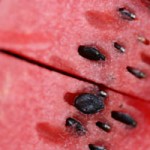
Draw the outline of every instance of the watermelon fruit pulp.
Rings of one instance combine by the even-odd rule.
[[[81,93],[85,93],[89,92],[95,94],[101,90],[101,88],[94,85],[65,76],[39,67],[6,55],[0,53],[0,65],[1,69],[0,72],[1,76],[0,85],[0,138],[1,136],[0,145],[1,149],[10,150],[42,150],[84,150],[89,150],[88,144],[93,144],[105,147],[108,149],[127,150],[133,149],[141,150],[150,148],[149,137],[150,139],[150,130],[149,126],[150,122],[149,118],[150,112],[150,106],[148,102],[141,100],[128,97],[111,91],[107,89],[103,89],[108,93],[108,97],[105,101],[105,109],[93,115],[86,115],[78,111],[72,104],[75,97]],[[124,124],[116,120],[111,117],[111,111],[117,111],[124,112],[131,115],[137,122],[137,126],[135,128]],[[66,119],[69,117],[76,118],[83,124],[86,129],[86,135],[79,135],[74,131],[65,126]],[[111,131],[108,133],[99,128],[94,124],[98,121],[101,121],[109,123],[111,127]]]
[[[125,1],[117,0],[110,1],[106,0],[102,2],[95,0],[86,2],[82,0],[78,1],[59,0],[55,1],[44,1],[40,2],[36,0],[33,0],[29,2],[25,0],[20,1],[16,0],[6,0],[1,2],[0,6],[1,10],[0,21],[0,47],[23,56],[38,60],[40,62],[52,67],[89,80],[99,83],[124,93],[138,97],[145,100],[150,100],[150,80],[149,76],[150,72],[149,70],[150,58],[149,47],[150,27],[150,23],[149,19],[150,11],[148,8],[148,1],[143,1],[137,0],[133,1],[129,0]],[[85,59],[78,54],[78,47],[81,45],[91,45],[98,48],[106,57],[106,61],[92,61]],[[142,79],[136,78],[134,75],[127,71],[127,65],[138,69],[146,74],[146,77]],[[132,14],[136,17],[129,19],[124,19],[118,10],[120,8],[124,8]],[[114,42],[119,43],[125,50],[124,54],[114,47]]]

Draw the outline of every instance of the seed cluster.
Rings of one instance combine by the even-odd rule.
[[[79,46],[78,51],[81,56],[87,59],[92,60],[99,61],[101,58],[101,60],[105,60],[105,56],[101,53],[100,54],[99,50],[93,47],[85,46]],[[128,66],[126,67],[127,71],[136,77],[142,79],[140,78],[145,78],[146,76],[146,74],[140,70],[136,68]],[[126,50],[123,46],[116,42],[114,42],[114,47],[120,51],[120,52],[124,53]]]
[[[92,115],[101,111],[104,110],[105,103],[104,102],[105,100],[108,96],[107,92],[103,91],[101,91],[97,93],[99,94],[84,93],[80,94],[75,98],[74,103],[74,107],[80,112],[86,115],[90,114]],[[124,124],[133,127],[131,128],[135,128],[137,125],[137,123],[129,114],[113,110],[115,111],[111,111],[111,115],[112,119],[113,119]],[[86,130],[86,129],[82,123],[76,119],[71,117],[70,117],[66,119],[66,127],[68,127],[72,130],[79,135],[85,135],[88,130]],[[103,122],[105,121],[98,120],[95,124],[99,129],[107,133],[111,132],[112,126],[107,122]],[[88,145],[89,149],[90,150],[107,150],[107,148],[106,147],[102,145],[98,145],[92,144],[91,143]]]
[[[97,61],[101,60],[105,61],[106,60],[106,56],[100,52],[100,50],[92,46],[82,45],[81,44],[78,48],[78,51],[79,55],[87,59]],[[136,15],[131,11],[128,9],[124,7],[120,8],[119,7],[118,11],[121,17],[122,18],[129,21],[132,21],[136,19]],[[142,71],[137,68],[129,66],[126,67],[126,68],[128,72],[135,76],[136,77],[140,79],[145,78],[146,76],[146,74]],[[121,53],[125,53],[126,52],[126,48],[124,46],[117,42],[114,42],[113,44],[114,48],[115,48],[121,52]],[[137,39],[141,42],[146,45],[149,45],[149,40],[142,36],[139,36]]]
[[[91,115],[103,111],[105,107],[105,101],[104,101],[108,96],[107,92],[103,91],[100,91],[97,95],[89,93],[83,93],[77,96],[74,101],[74,107],[83,114],[86,115],[90,114]],[[78,47],[78,51],[79,55],[89,60],[96,61],[100,61],[100,60],[104,61],[106,60],[106,56],[102,53],[100,49],[99,49],[94,46],[85,45],[81,45]],[[132,116],[127,113],[122,112],[114,110],[110,113],[112,119],[129,126],[133,128],[137,127],[137,123]],[[71,128],[76,131],[74,132],[82,133],[86,134],[87,131],[81,122],[73,118],[68,118],[66,121],[66,126]],[[123,19],[127,20],[128,21],[132,21],[136,19],[137,18],[135,14],[129,9],[123,7],[116,10],[119,12],[119,16]],[[126,69],[127,71],[137,78],[141,79],[146,77],[146,74],[138,68],[130,66],[127,66]],[[101,130],[107,133],[111,132],[112,126],[107,122],[102,121],[98,119],[96,123],[95,121],[95,125]],[[102,145],[98,145],[90,143],[88,146],[90,150],[107,150],[107,148],[106,147]],[[119,51],[119,52],[124,53],[126,52],[126,48],[121,44],[118,42],[113,42],[113,47]],[[139,35],[138,40],[146,45],[149,45],[149,40]]]

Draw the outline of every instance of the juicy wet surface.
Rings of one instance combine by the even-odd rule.
[[[0,3],[1,12],[0,19],[0,47],[17,54],[30,58],[48,66],[75,76],[90,80],[96,83],[103,84],[120,92],[143,99],[148,100],[150,99],[149,95],[150,89],[149,85],[150,80],[149,75],[149,62],[147,58],[149,58],[149,40],[150,35],[149,16],[149,8],[148,1],[137,0],[135,1],[129,0],[125,1],[119,0],[112,0],[114,1],[105,0],[102,2],[96,0],[86,3],[82,0],[79,2],[66,0],[53,2],[52,0],[48,1],[43,1],[40,3],[36,0],[29,2],[22,0],[21,4],[19,0],[5,0]],[[104,61],[93,62],[83,58],[78,53],[78,49],[79,45],[89,45],[97,47],[106,58],[106,60]],[[126,66],[132,66],[146,73],[147,77],[140,80],[126,70]],[[125,47],[126,51],[122,53],[113,46],[116,41]],[[137,17],[131,20],[122,18],[122,15],[133,16],[128,14],[133,14]],[[120,14],[119,8],[124,13]],[[133,87],[137,87],[136,91]],[[127,81],[130,83],[127,85]]]
[[[137,1],[137,3],[130,1],[130,6],[122,1],[116,1],[115,5],[111,2],[106,0],[101,3],[97,1],[90,2],[85,5],[85,1],[78,2],[58,1],[59,5],[49,2],[49,6],[44,1],[40,3],[36,0],[31,1],[27,4],[27,1],[18,2],[19,0],[10,1],[6,0],[0,3],[1,12],[0,19],[0,45],[7,51],[11,51],[10,56],[0,53],[1,78],[0,83],[0,146],[6,150],[34,150],[32,149],[41,150],[87,150],[97,148],[128,150],[134,148],[138,150],[148,149],[150,146],[149,140],[150,136],[149,122],[150,110],[149,103],[134,97],[130,97],[114,92],[102,87],[97,87],[98,83],[103,83],[112,88],[117,89],[121,92],[138,97],[149,100],[149,95],[145,96],[149,91],[149,80],[149,30],[149,24],[148,20],[143,23],[144,19],[149,17],[149,6],[148,1]],[[105,108],[101,111],[96,111],[97,113],[87,115],[74,107],[75,98],[83,93],[91,93],[97,96],[106,96],[100,94],[100,89],[108,91],[105,101]],[[78,49],[79,45],[85,45],[96,46],[107,59],[103,61],[94,62],[86,60],[78,55]],[[71,129],[66,126],[66,118],[73,118],[83,124],[71,123]],[[114,118],[110,115],[113,111],[123,113],[123,122],[121,117]],[[134,77],[142,73],[146,73],[146,78],[140,81]],[[85,134],[79,134],[77,130],[81,129],[81,124],[84,129]],[[125,71],[127,66],[132,66],[131,73]],[[129,88],[125,81],[132,81]],[[82,6],[83,10],[75,11]],[[18,53],[17,57],[12,53]],[[104,132],[110,128],[110,132]],[[117,41],[117,46],[113,44]],[[135,92],[133,87],[137,87]],[[103,124],[96,125],[98,122]],[[68,14],[72,15],[71,19]],[[136,70],[132,71],[135,66]],[[96,83],[96,85],[90,84],[91,83]],[[25,8],[26,4],[29,6]],[[66,27],[66,21],[68,26]]]
[[[142,150],[150,146],[149,143],[149,133],[150,131],[149,126],[150,120],[149,122],[150,107],[147,102],[136,99],[136,101],[132,98],[107,90],[108,96],[105,100],[106,109],[93,115],[86,115],[77,110],[72,104],[76,96],[83,92],[89,92],[94,94],[99,93],[99,88],[91,84],[68,77],[39,67],[6,55],[0,54],[0,65],[2,69],[0,71],[1,75],[0,86],[0,133],[1,139],[0,144],[3,149],[8,149],[15,150],[19,148],[21,150],[30,150],[34,149],[39,150],[43,149],[46,150],[89,150],[89,144],[92,144],[106,147],[108,149],[120,149],[128,150],[133,147],[137,148],[138,150]],[[111,118],[111,112],[112,110],[122,111],[129,114],[137,121],[138,125],[134,129],[127,125]],[[66,128],[66,119],[69,117],[74,118],[81,122],[87,131],[86,134],[81,136],[77,134],[72,130]],[[96,126],[97,121],[109,123],[112,129],[109,133],[105,132]],[[64,85],[64,81],[68,83]],[[143,142],[143,134],[145,139]]]

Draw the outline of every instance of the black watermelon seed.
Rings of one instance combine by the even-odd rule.
[[[139,69],[128,66],[126,68],[128,72],[129,72],[135,76],[136,77],[142,79],[140,78],[145,78],[146,76],[146,74],[140,70]]]
[[[131,21],[135,19],[136,17],[136,15],[125,8],[119,8],[118,10],[120,13],[123,19],[130,20]]]
[[[77,97],[76,97],[74,105],[78,110],[85,114],[94,114],[98,112],[99,112],[99,111],[104,109],[104,103],[103,99],[98,97],[93,94],[87,93],[83,93],[85,94],[82,94]]]
[[[80,122],[73,118],[67,118],[66,121],[66,126],[73,128],[79,135],[84,135],[86,133],[86,129],[84,127]]]
[[[98,121],[97,123],[96,121],[96,126],[97,126],[103,130],[107,132],[110,132],[111,128],[109,124]]]
[[[102,90],[99,92],[99,96],[106,98],[108,97],[108,93]]]
[[[102,53],[101,54],[99,50],[93,47],[81,45],[80,47],[79,45],[78,52],[82,57],[83,57],[90,60],[96,60],[94,61],[103,60],[104,62],[105,58],[105,57]]]
[[[102,146],[98,146],[93,144],[89,144],[89,149],[92,150],[108,150],[106,148]]]
[[[128,114],[121,112],[116,111],[112,111],[111,113],[111,117],[116,120],[128,125],[133,126],[131,127],[136,127],[137,126],[137,122]]]
[[[120,52],[124,53],[125,52],[125,48],[118,43],[116,42],[114,42],[114,47],[120,51]]]

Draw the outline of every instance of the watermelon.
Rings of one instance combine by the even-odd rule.
[[[130,150],[134,149],[139,150],[150,149],[150,129],[149,127],[150,121],[149,117],[150,113],[150,106],[149,102],[139,99],[135,99],[115,92],[108,89],[69,77],[53,71],[41,67],[22,60],[20,60],[8,55],[0,53],[0,68],[1,66],[0,75],[0,138],[1,136],[0,144],[0,148],[4,150],[74,150],[121,150]],[[99,100],[103,105],[98,111],[87,114],[80,110],[84,107],[77,108],[75,104],[82,99],[85,103],[86,101],[80,96],[89,95],[95,100]],[[95,106],[90,104],[89,104],[91,106]]]
[[[77,1],[65,0],[61,1],[45,0],[41,1],[35,0],[30,1],[24,0],[4,0],[0,2],[0,46],[3,50],[22,57],[25,59],[31,59],[50,67],[55,70],[64,72],[72,76],[103,85],[121,93],[125,94],[145,100],[150,100],[150,72],[149,68],[150,62],[150,52],[149,50],[150,46],[149,42],[150,38],[150,23],[149,16],[150,18],[149,0],[128,0],[124,1],[120,0],[89,0],[86,4],[84,0]],[[88,48],[91,56],[91,49],[97,51],[101,57],[96,60],[93,60],[85,55],[85,49],[83,48]],[[84,52],[84,54],[81,54],[80,49]]]

